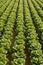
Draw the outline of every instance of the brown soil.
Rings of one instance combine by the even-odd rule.
[[[25,48],[26,60],[25,65],[30,65],[30,53],[28,52],[28,48],[26,43]]]

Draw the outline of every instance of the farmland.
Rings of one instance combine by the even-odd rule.
[[[0,0],[0,65],[43,65],[43,0]]]

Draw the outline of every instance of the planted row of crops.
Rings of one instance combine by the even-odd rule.
[[[0,0],[0,65],[43,65],[43,1],[41,0]],[[28,51],[29,56],[28,54],[29,59],[28,62],[30,63],[26,64],[27,59],[26,61],[27,56],[27,52],[26,54],[25,51]],[[26,46],[24,45],[27,45],[27,49],[29,50],[26,50]]]
[[[43,3],[42,3],[38,0],[36,0],[36,1],[42,9],[43,11]]]
[[[43,0],[41,0],[39,1],[43,3]]]
[[[23,14],[23,2],[24,1],[20,0],[18,12],[17,17],[17,19],[16,24],[17,22],[16,26],[17,24],[16,31],[16,36],[13,48],[14,52],[12,55],[14,59],[12,63],[12,65],[25,65],[25,56],[24,51],[25,45],[24,47],[25,43],[24,38],[25,40],[24,33],[24,27]]]
[[[41,46],[38,40],[35,28],[32,21],[28,7],[26,0],[24,0],[24,5],[25,17],[25,24],[27,33],[26,31],[25,33],[27,42],[28,50],[29,52],[30,50],[30,59],[31,59],[30,63],[31,61],[30,65],[36,65],[34,64],[38,65],[39,63],[39,65],[43,63],[41,63],[42,61],[42,55]],[[28,13],[27,14],[27,12],[28,12]],[[41,60],[40,61],[40,59],[41,59]]]
[[[31,0],[30,1],[28,0],[28,3],[30,10],[33,21],[34,24],[37,30],[40,40],[41,44],[43,44],[43,23],[37,12],[34,7],[31,1]]]
[[[35,1],[36,0],[32,0],[32,2],[39,15],[43,20],[43,11]]]
[[[16,1],[12,0],[10,4],[3,14],[0,18],[0,39],[2,37],[2,33],[3,29],[5,29],[6,24],[7,26],[7,21],[10,14],[14,5],[14,2]]]

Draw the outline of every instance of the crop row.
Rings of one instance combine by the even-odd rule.
[[[0,3],[0,10],[1,8],[7,1],[7,0],[4,1],[4,0],[3,1],[3,2]]]
[[[34,0],[31,0],[33,4],[39,15],[43,20],[43,11],[39,5],[40,4],[36,4],[38,3]]]
[[[43,4],[38,0],[36,0],[36,1],[42,9],[43,11]]]
[[[9,5],[11,1],[12,0],[9,0],[1,7],[0,12],[0,17]]]
[[[7,20],[10,14],[15,2],[16,1],[12,0],[10,4],[3,14],[0,18],[0,37],[2,33],[1,33],[3,29],[3,27],[7,24]]]
[[[43,0],[41,0],[39,1],[43,3]]]
[[[23,2],[24,1],[20,0],[18,12],[17,17],[17,19],[16,24],[17,22],[16,27],[17,25],[16,30],[16,36],[13,48],[14,53],[12,55],[14,60],[12,61],[12,65],[25,65],[25,56],[24,51],[25,47],[25,43],[24,39],[25,41],[24,32],[24,27],[23,14]]]
[[[32,16],[33,22],[36,28],[39,35],[40,41],[43,46],[43,22],[42,22],[40,17],[39,16],[32,3],[31,0],[28,0],[28,3],[30,10]]]
[[[27,37],[26,37],[28,49],[29,52],[30,50],[30,63],[31,61],[30,65],[38,65],[43,64],[42,61],[43,61],[42,57],[42,53],[41,46],[38,40],[35,28],[32,21],[30,13],[28,7],[27,2],[28,1],[24,0],[24,6],[25,16],[25,20],[26,32],[25,33]]]
[[[6,55],[9,50],[10,50],[11,40],[13,35],[12,31],[13,33],[13,27],[15,19],[15,15],[17,15],[13,12],[15,12],[17,8],[17,4],[15,4],[9,17],[7,22],[7,26],[5,27],[5,31],[3,36],[2,37],[1,41],[0,42],[0,65],[6,65],[8,61],[9,60],[5,57],[8,55]],[[15,0],[12,0],[12,6],[14,1]],[[16,0],[16,2],[17,2],[17,1]]]
[[[43,45],[43,23],[41,19],[42,17],[43,19],[43,12],[40,6],[38,5],[41,5],[42,6],[40,2],[41,0],[40,1],[38,0],[34,1],[36,0],[8,0],[4,2],[2,0],[2,3],[6,3],[1,7],[0,12],[0,65],[9,65],[7,63],[10,61],[11,63],[11,65],[25,65],[25,61],[26,57],[25,52],[25,45],[26,43],[28,48],[28,52],[30,55],[29,54],[30,59],[28,61],[30,60],[30,65],[43,65],[43,61],[42,50],[41,51],[42,46],[40,45]],[[14,52],[11,54],[13,60],[11,60],[11,62],[7,57],[7,55],[10,55],[9,52],[10,51]],[[12,42],[13,34],[15,34],[16,33],[14,40],[13,39],[14,45]],[[36,3],[39,1],[40,4]],[[11,49],[11,45],[13,45],[12,47]],[[13,31],[15,30],[15,32]],[[15,29],[14,28],[15,26]]]

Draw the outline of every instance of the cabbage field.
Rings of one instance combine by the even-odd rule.
[[[0,0],[0,65],[43,65],[43,0]]]

